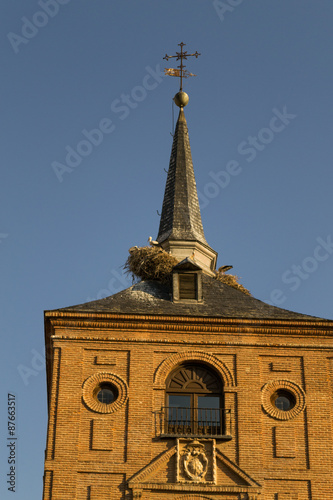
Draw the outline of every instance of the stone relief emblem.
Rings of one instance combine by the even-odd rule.
[[[203,481],[207,472],[208,466],[208,460],[206,455],[204,446],[198,441],[194,440],[194,441],[186,446],[186,451],[183,460],[184,468],[186,475],[195,482],[199,482]]]
[[[208,483],[215,483],[215,440],[206,440],[202,442],[195,440],[177,439],[177,482]]]

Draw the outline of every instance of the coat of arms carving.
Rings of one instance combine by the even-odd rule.
[[[215,440],[197,440],[177,439],[177,481],[180,482],[205,483],[215,483],[216,468],[215,463]]]

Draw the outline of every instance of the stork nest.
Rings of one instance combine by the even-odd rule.
[[[161,248],[156,246],[150,247],[134,247],[129,250],[130,254],[124,266],[126,273],[132,275],[133,282],[137,281],[138,278],[144,280],[155,280],[163,282],[167,282],[171,279],[171,275],[173,267],[178,264],[179,261]]]
[[[240,291],[249,296],[251,296],[251,295],[250,291],[243,286],[239,281],[240,278],[236,275],[226,274],[225,273],[221,271],[217,271],[215,277],[217,280]]]
[[[166,283],[171,281],[172,268],[180,262],[175,257],[168,253],[158,246],[148,246],[144,247],[133,247],[128,250],[130,254],[124,266],[124,269],[126,273],[132,276],[133,283],[139,280],[154,280]],[[219,270],[216,272],[215,279],[242,292],[247,295],[251,296],[251,294],[241,283],[240,285],[238,276],[232,275]]]

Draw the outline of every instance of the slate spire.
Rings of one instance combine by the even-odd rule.
[[[194,174],[187,125],[183,109],[181,106],[174,136],[166,185],[157,242],[161,243],[167,239],[178,240],[195,240],[207,245],[203,229]]]
[[[180,107],[179,115],[174,135],[169,167],[157,240],[163,248],[180,259],[192,256],[208,275],[214,273],[216,263],[217,253],[209,247],[204,235],[192,160],[187,124],[183,108],[188,102],[188,97],[185,92],[179,91],[174,98],[176,104]]]
[[[174,136],[160,222],[157,241],[163,249],[172,254],[180,261],[191,256],[207,275],[215,275],[217,253],[209,247],[204,235],[194,173],[187,125],[183,108],[189,103],[189,96],[182,90],[183,79],[194,75],[185,70],[184,60],[191,56],[197,59],[200,53],[196,52],[191,54],[183,50],[185,43],[178,44],[182,50],[171,56],[167,55],[163,58],[167,61],[174,58],[181,63],[177,68],[166,68],[164,74],[180,78],[180,90],[174,97],[174,102],[180,109]]]

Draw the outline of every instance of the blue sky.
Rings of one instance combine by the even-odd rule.
[[[229,265],[255,297],[294,311],[332,319],[333,245],[332,210],[332,170],[333,6],[332,0],[228,0],[217,2],[200,0],[160,1],[16,0],[1,1],[1,146],[0,279],[1,371],[1,471],[7,473],[7,392],[16,393],[18,435],[17,494],[18,499],[41,498],[47,416],[45,374],[43,364],[43,311],[71,305],[110,295],[131,284],[121,271],[131,245],[145,245],[149,236],[156,239],[172,140],[172,98],[178,87],[177,79],[160,77],[161,70],[174,64],[162,60],[165,53],[174,54],[180,41],[187,43],[186,50],[203,54],[198,59],[188,60],[187,69],[199,76],[186,80],[184,89],[191,96],[186,112],[206,240],[219,254],[218,265]],[[3,473],[0,477],[0,498],[11,498]]]

